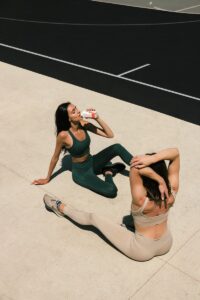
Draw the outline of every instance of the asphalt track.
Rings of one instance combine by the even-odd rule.
[[[200,17],[193,15],[184,15],[170,12],[149,10],[141,8],[124,7],[87,1],[61,1],[58,6],[49,4],[48,8],[44,9],[35,2],[31,7],[25,1],[12,5],[8,2],[1,4],[0,27],[0,60],[27,69],[105,94],[176,117],[195,124],[200,124],[200,90],[199,86],[200,46],[198,36],[200,29]]]

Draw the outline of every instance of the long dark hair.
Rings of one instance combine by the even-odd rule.
[[[160,208],[162,203],[161,194],[159,190],[159,186],[158,183],[154,180],[150,178],[143,176],[142,175],[143,184],[147,191],[147,195],[149,198],[149,199],[154,201]],[[162,161],[159,161],[150,165],[149,167],[153,169],[157,174],[161,176],[164,180],[168,189],[169,196],[171,193],[171,188],[168,177],[168,169],[164,160],[160,160]],[[164,201],[165,207],[167,207],[166,197],[165,196]],[[152,155],[156,153],[154,153],[148,153],[145,155]]]
[[[71,104],[70,102],[66,102],[59,105],[55,113],[55,117],[56,133],[58,136],[59,132],[60,132],[64,130],[65,131],[69,130],[70,126],[71,127],[70,123],[67,109],[70,104]]]

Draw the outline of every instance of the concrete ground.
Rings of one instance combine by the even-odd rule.
[[[0,154],[0,181],[1,185],[0,236],[0,300],[62,300],[66,299],[101,300],[112,300],[187,299],[200,300],[200,203],[198,190],[200,169],[200,128],[196,125],[94,92],[0,62],[0,137],[1,141]],[[93,231],[79,228],[66,219],[60,218],[45,209],[42,200],[44,193],[49,193],[82,210],[92,211],[107,217],[115,222],[121,222],[122,217],[129,214],[131,198],[128,177],[121,175],[114,177],[119,190],[117,198],[107,199],[77,185],[73,182],[69,171],[62,172],[48,184],[43,186],[35,186],[30,184],[33,179],[46,176],[49,163],[55,145],[54,124],[54,113],[57,105],[65,101],[72,101],[81,109],[93,106],[97,109],[102,118],[109,123],[115,134],[113,140],[92,136],[91,152],[94,153],[113,143],[120,142],[135,155],[175,146],[179,148],[181,155],[181,171],[180,190],[169,220],[174,239],[173,247],[168,254],[143,263],[131,260],[113,248]],[[59,163],[56,170],[61,169]]]
[[[193,14],[200,14],[200,1],[198,0],[151,0],[153,1],[145,0],[93,0],[91,1],[100,2],[123,5],[137,7],[146,8],[150,9],[163,10],[174,12],[186,13]]]

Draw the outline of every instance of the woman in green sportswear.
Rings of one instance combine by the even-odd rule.
[[[110,160],[117,156],[119,156],[129,166],[133,156],[120,144],[114,144],[104,149],[95,155],[90,155],[90,138],[88,131],[107,138],[111,138],[114,136],[112,131],[106,123],[96,113],[95,119],[99,126],[98,127],[87,121],[82,118],[79,109],[73,104],[69,102],[60,105],[58,107],[55,114],[55,121],[57,130],[57,134],[55,150],[50,163],[47,177],[43,179],[35,179],[32,183],[37,185],[46,184],[49,182],[54,169],[57,163],[61,152],[64,148],[71,154],[72,162],[72,177],[75,182],[80,185],[106,197],[113,198],[117,196],[117,188],[113,181],[113,176],[125,169],[125,165],[121,163],[110,164]],[[96,175],[104,173],[105,181],[101,179]]]

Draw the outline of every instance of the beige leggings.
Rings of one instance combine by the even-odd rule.
[[[139,261],[145,261],[150,259],[156,256],[162,255],[166,253],[170,250],[172,243],[172,237],[169,229],[165,232],[161,238],[156,240],[146,237],[138,233],[139,232],[134,233],[130,231],[118,224],[116,224],[105,218],[97,215],[94,213],[89,213],[78,210],[68,205],[64,207],[63,213],[67,216],[76,222],[82,225],[92,225],[99,229],[104,236],[118,249],[127,256],[132,259]]]

